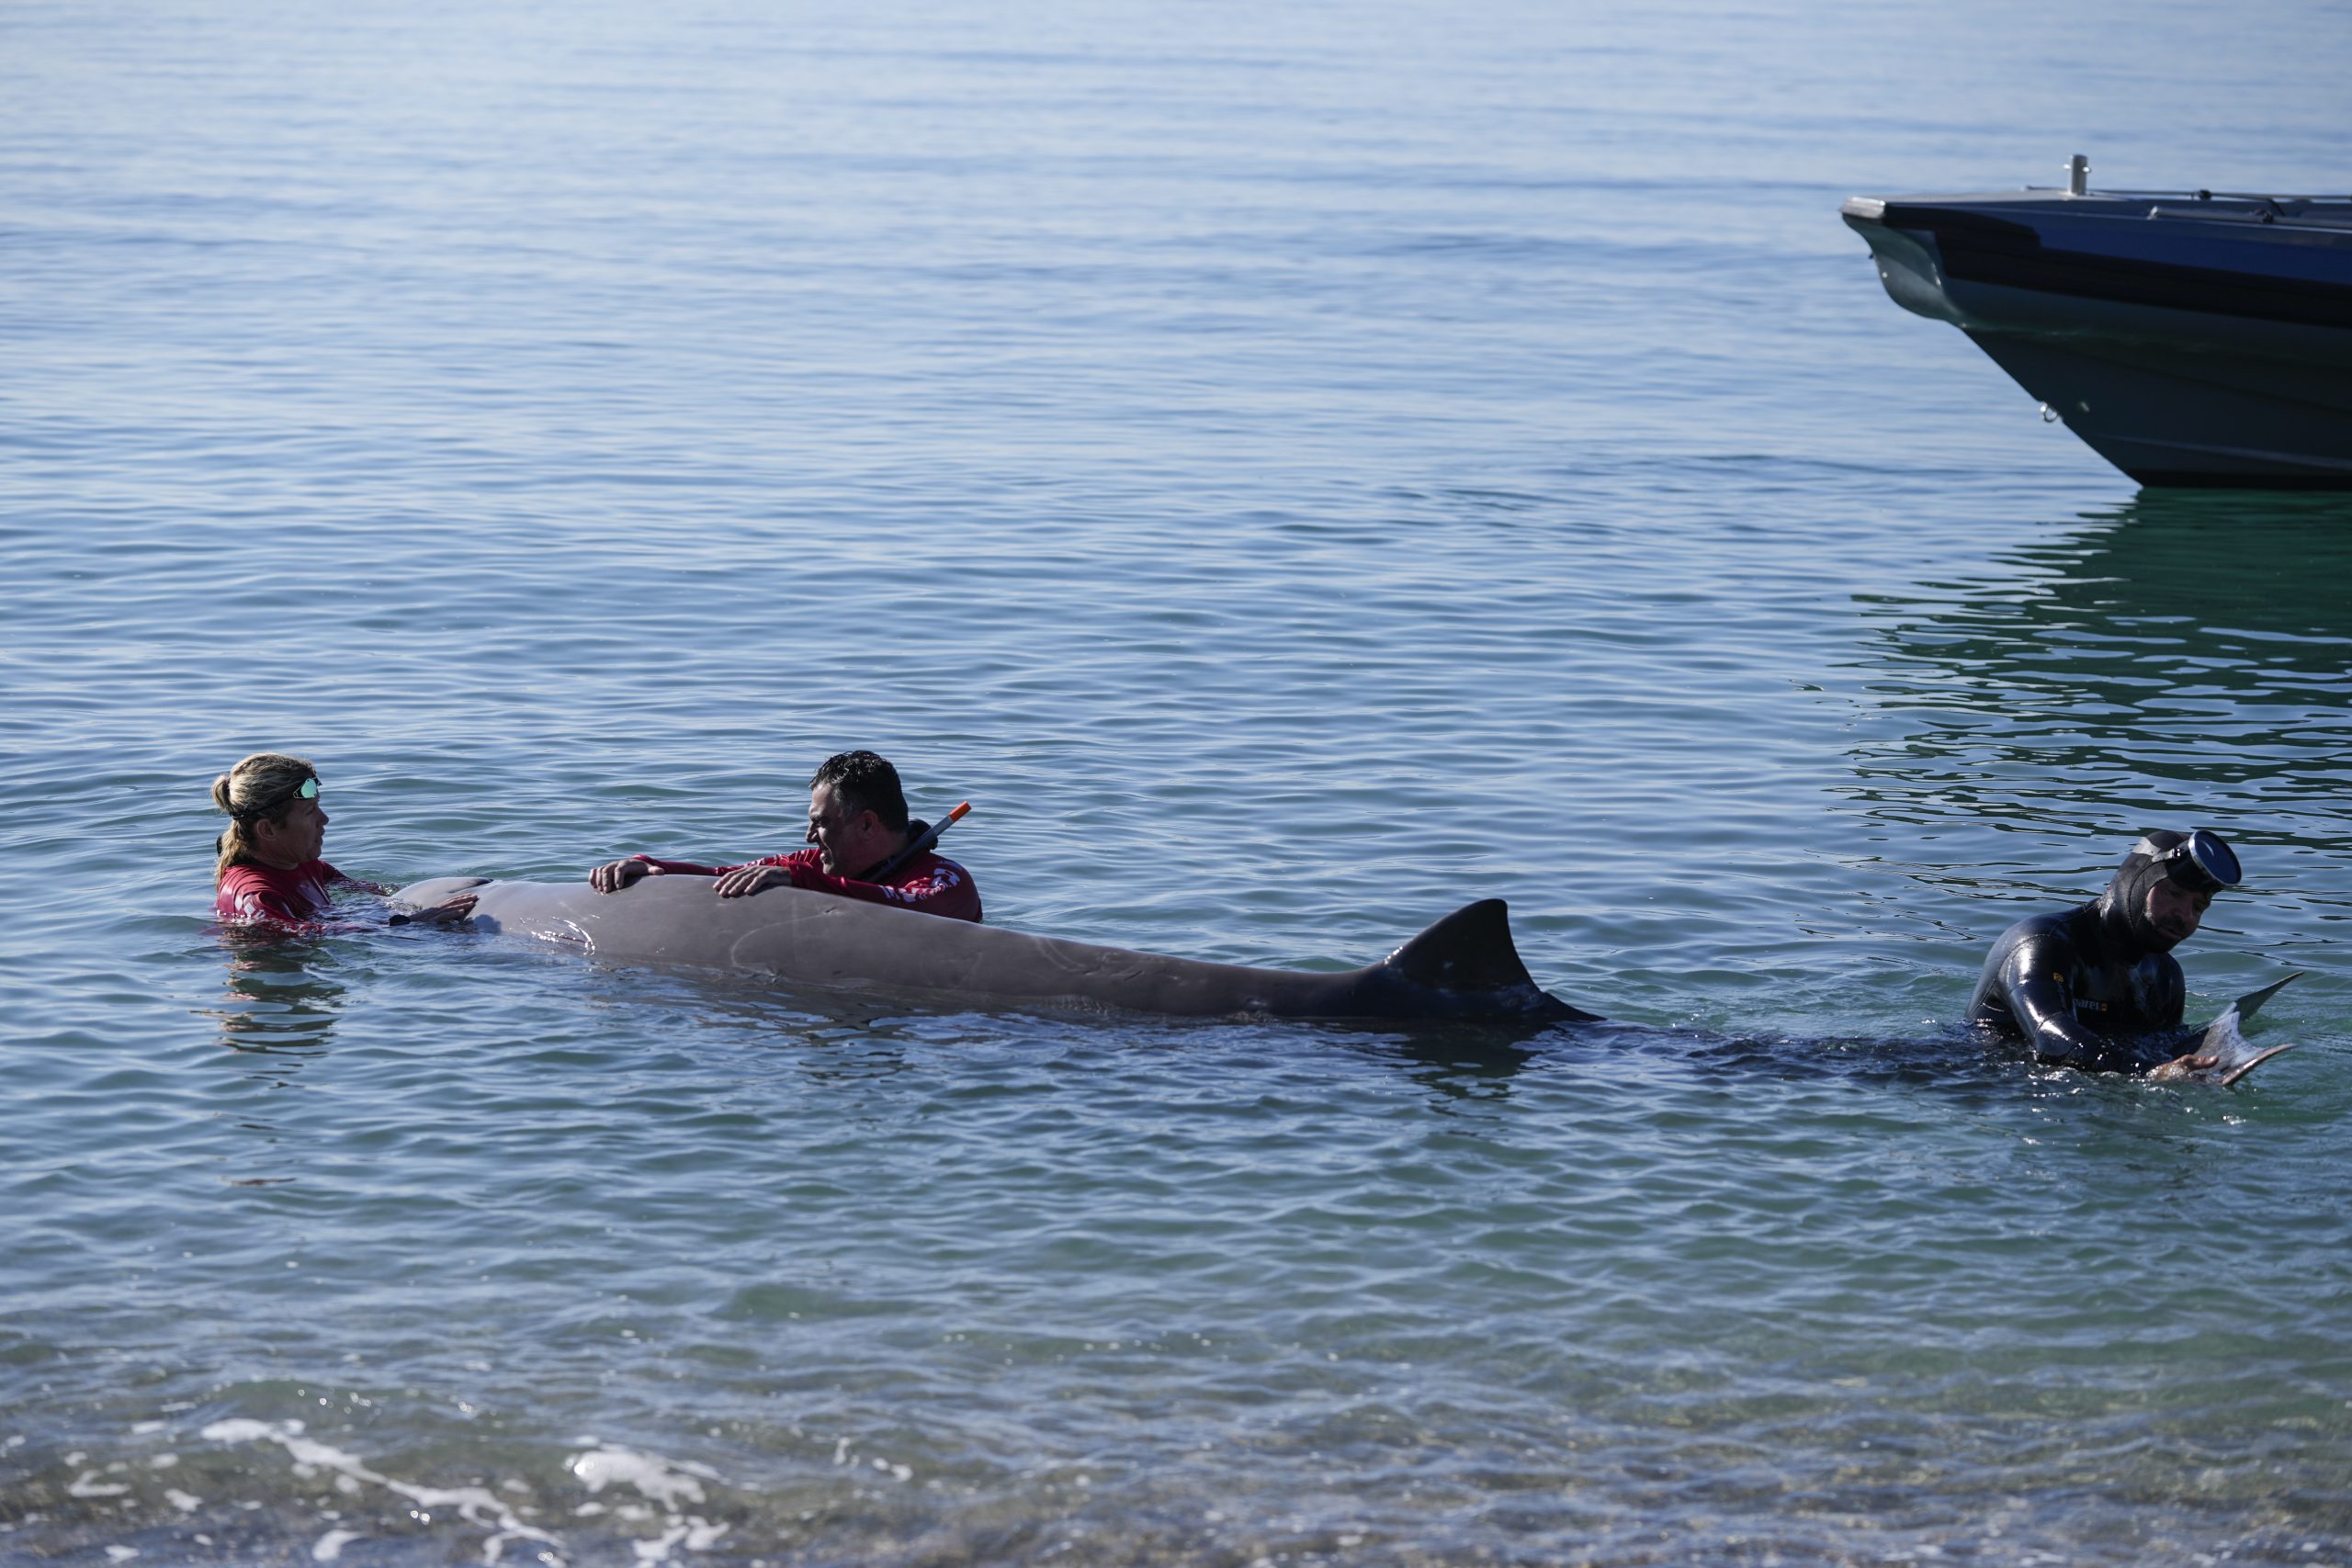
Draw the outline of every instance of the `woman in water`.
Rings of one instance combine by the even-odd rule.
[[[216,911],[222,919],[300,929],[318,926],[330,913],[330,888],[345,885],[380,894],[391,891],[345,875],[322,858],[324,832],[330,819],[320,805],[317,771],[305,759],[277,753],[249,755],[213,783],[212,802],[231,821],[216,843]],[[415,920],[445,925],[464,920],[476,902],[470,895],[437,906],[392,917],[394,924]]]

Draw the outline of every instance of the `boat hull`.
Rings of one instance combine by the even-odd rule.
[[[1906,310],[1958,326],[2034,398],[2099,454],[2143,485],[2352,489],[2352,202],[2028,191],[2005,195],[1850,199],[1841,216],[1869,243],[1887,293]]]

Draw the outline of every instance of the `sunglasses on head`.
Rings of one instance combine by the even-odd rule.
[[[315,776],[308,776],[295,788],[262,806],[239,813],[240,818],[248,819],[267,817],[297,799],[315,801],[319,795],[319,784]]]

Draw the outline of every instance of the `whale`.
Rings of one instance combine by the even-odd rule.
[[[808,890],[775,886],[747,897],[718,898],[710,877],[670,874],[648,876],[615,893],[597,893],[587,885],[453,876],[413,883],[391,895],[395,906],[422,908],[470,894],[472,930],[565,948],[609,964],[722,970],[767,977],[795,987],[877,993],[967,1010],[1091,1010],[1199,1019],[1231,1017],[1371,1021],[1435,1021],[1528,1025],[1600,1021],[1538,987],[1515,950],[1503,899],[1480,899],[1448,914],[1377,962],[1349,971],[1316,972],[1206,962],[1046,937]]]

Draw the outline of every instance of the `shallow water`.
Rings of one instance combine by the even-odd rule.
[[[0,794],[15,879],[0,919],[0,1562],[2344,1562],[2352,1547],[2352,1224],[2344,1197],[2352,505],[2334,498],[2137,494],[1951,332],[1897,310],[1835,210],[1848,193],[2048,183],[2078,150],[2113,184],[2339,190],[2346,17],[2324,8],[1751,9],[1697,3],[1613,16],[1548,7],[1042,8],[13,7],[0,20]],[[1536,977],[1613,1022],[1531,1035],[921,1011],[417,931],[259,944],[209,923],[209,779],[264,746],[320,762],[336,864],[390,883],[457,871],[556,878],[624,850],[750,857],[797,838],[807,768],[861,743],[898,758],[922,812],[975,801],[954,840],[999,925],[1202,957],[1320,967],[1363,963],[1468,897],[1501,895]],[[2219,824],[2251,874],[2185,953],[2195,1014],[2298,969],[2252,1032],[2301,1044],[2233,1092],[2049,1074],[1954,1029],[1987,942],[2018,915],[2085,897],[2143,827]]]

